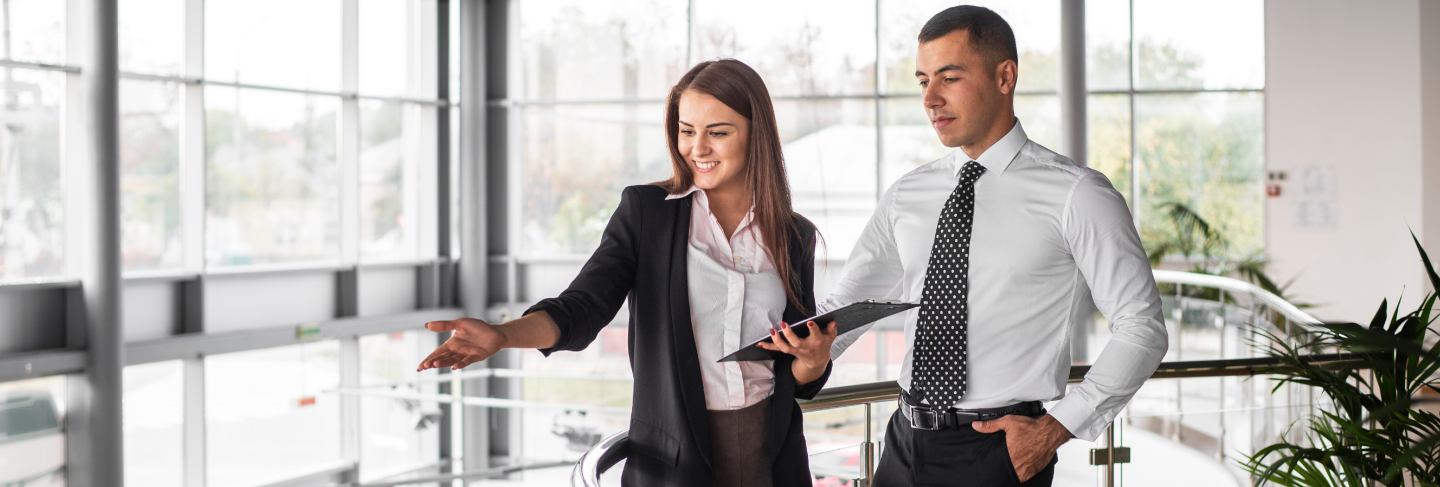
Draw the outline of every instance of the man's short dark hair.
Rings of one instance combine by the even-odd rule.
[[[960,5],[948,8],[936,14],[923,26],[919,35],[919,42],[924,43],[934,40],[959,30],[968,31],[971,44],[993,65],[1008,59],[1018,63],[1018,53],[1014,33],[1010,26],[1000,15],[985,7],[966,5]]]

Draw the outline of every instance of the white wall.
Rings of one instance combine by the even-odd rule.
[[[1434,187],[1427,196],[1422,181],[1436,182],[1440,156],[1439,118],[1440,78],[1432,61],[1422,84],[1420,0],[1269,0],[1266,5],[1266,156],[1269,170],[1286,173],[1281,196],[1267,200],[1267,244],[1274,276],[1282,281],[1298,277],[1290,293],[1296,301],[1319,304],[1311,311],[1321,319],[1367,321],[1383,298],[1405,297],[1407,310],[1425,290],[1422,267],[1407,230],[1428,239],[1427,249],[1440,255],[1440,212]],[[1435,39],[1437,1],[1426,7],[1427,38]],[[1431,145],[1422,145],[1422,94],[1429,97],[1426,110]],[[1303,209],[1334,209],[1329,219],[1321,211],[1302,217]]]

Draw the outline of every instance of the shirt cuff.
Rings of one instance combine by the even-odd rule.
[[[1085,403],[1083,396],[1072,390],[1069,394],[1051,408],[1048,414],[1052,416],[1076,438],[1087,441],[1094,441],[1105,428],[1108,422],[1104,417],[1096,412],[1094,408]]]

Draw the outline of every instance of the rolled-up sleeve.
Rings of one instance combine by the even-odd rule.
[[[1168,339],[1163,317],[1161,302],[1150,265],[1124,199],[1102,175],[1090,170],[1076,184],[1070,193],[1064,214],[1063,229],[1073,257],[1090,290],[1096,307],[1108,319],[1112,335],[1081,383],[1075,386],[1049,412],[1078,439],[1094,440],[1155,371],[1168,350]]]
[[[581,351],[593,341],[601,330],[611,322],[634,285],[638,253],[636,236],[640,217],[635,199],[641,196],[633,186],[622,193],[621,202],[607,224],[598,247],[566,290],[558,296],[542,300],[526,310],[525,314],[541,311],[547,312],[559,329],[559,338],[553,347],[539,350],[547,356],[557,350]]]

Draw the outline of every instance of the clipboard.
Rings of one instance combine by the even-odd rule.
[[[807,322],[813,321],[819,326],[825,326],[831,321],[836,322],[837,336],[854,330],[860,327],[901,312],[921,306],[917,303],[913,303],[867,300],[848,305],[789,325],[792,331],[798,336],[803,338],[808,336]],[[759,343],[772,341],[769,334],[718,360],[720,362],[769,360],[774,359],[773,352],[758,347]]]

